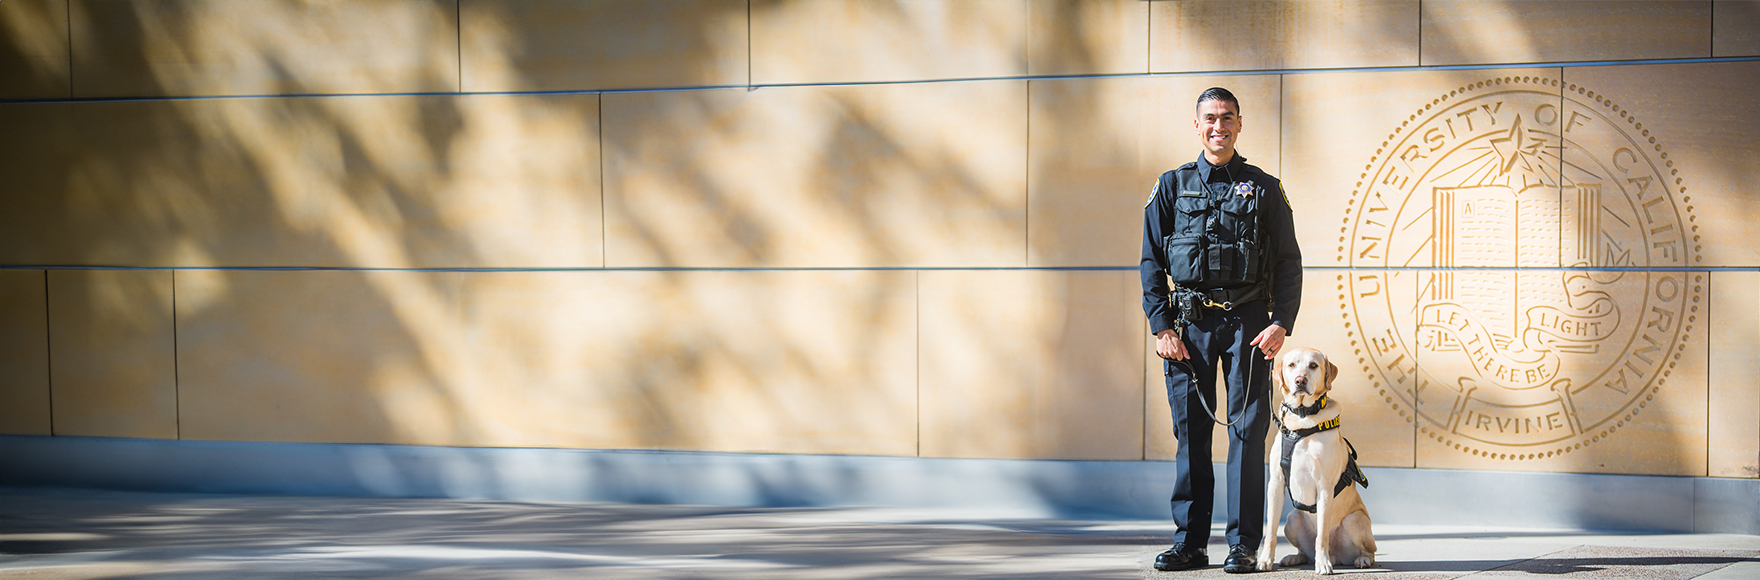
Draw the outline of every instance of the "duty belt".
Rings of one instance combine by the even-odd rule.
[[[1184,324],[1202,319],[1205,308],[1229,311],[1238,306],[1264,297],[1266,288],[1265,283],[1243,288],[1223,288],[1204,290],[1191,289],[1178,285],[1172,285],[1170,297],[1177,307],[1179,324],[1175,327],[1183,337]]]

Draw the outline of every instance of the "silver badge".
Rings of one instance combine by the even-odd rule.
[[[1244,182],[1236,184],[1235,189],[1237,194],[1244,198],[1251,198],[1253,195],[1253,187],[1251,182]]]

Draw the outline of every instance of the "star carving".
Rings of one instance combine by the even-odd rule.
[[[1490,139],[1490,144],[1499,157],[1499,173],[1507,177],[1513,174],[1520,177],[1521,184],[1525,186],[1552,182],[1547,173],[1541,153],[1542,148],[1549,142],[1542,134],[1537,134],[1524,127],[1522,118],[1518,115],[1504,136]]]

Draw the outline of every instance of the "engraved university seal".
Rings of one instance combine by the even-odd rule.
[[[1418,428],[1419,436],[1465,454],[1498,460],[1534,460],[1571,452],[1605,439],[1643,412],[1661,391],[1699,325],[1706,274],[1687,270],[1700,264],[1699,238],[1684,180],[1658,141],[1632,111],[1585,87],[1539,76],[1497,77],[1460,87],[1423,104],[1390,135],[1365,166],[1342,223],[1337,261],[1348,268],[1336,280],[1352,344],[1379,397]]]

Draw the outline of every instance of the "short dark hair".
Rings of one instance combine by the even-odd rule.
[[[1201,107],[1205,101],[1218,100],[1233,104],[1237,114],[1240,112],[1240,105],[1234,94],[1225,88],[1217,87],[1212,87],[1202,91],[1197,100],[1197,107]]]

